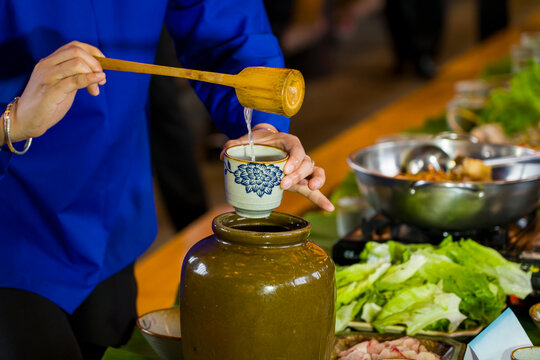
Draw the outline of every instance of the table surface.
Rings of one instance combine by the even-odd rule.
[[[427,117],[440,115],[448,102],[454,95],[454,85],[456,81],[476,78],[487,64],[508,55],[511,45],[519,42],[519,36],[522,31],[540,31],[540,11],[536,11],[520,26],[506,29],[442,66],[439,75],[419,89],[371,116],[365,119],[359,119],[359,123],[321,145],[309,154],[314,161],[325,170],[327,178],[323,191],[327,194],[340,183],[349,171],[346,158],[353,151],[374,144],[379,137],[398,133],[413,127],[421,126]],[[211,234],[211,223],[213,218],[219,214],[233,210],[228,206],[214,207],[180,232],[175,237],[152,253],[136,262],[135,273],[139,289],[137,307],[140,315],[152,310],[169,307],[174,304],[180,279],[180,270],[183,259],[190,247],[198,241]],[[276,210],[296,215],[301,215],[313,207],[309,201],[297,194],[285,192],[282,205]]]

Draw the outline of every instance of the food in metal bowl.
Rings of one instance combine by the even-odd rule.
[[[460,163],[449,171],[438,170],[431,166],[427,171],[423,171],[416,173],[406,172],[397,174],[395,177],[399,179],[432,181],[492,181],[492,167],[484,164],[482,160],[467,157],[462,160],[454,160]]]

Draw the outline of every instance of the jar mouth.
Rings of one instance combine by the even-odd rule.
[[[218,239],[226,242],[268,246],[284,246],[297,244],[301,244],[307,240],[311,230],[311,223],[299,217],[279,212],[272,212],[268,217],[262,218],[248,218],[240,216],[232,211],[218,216],[213,220],[212,227]]]

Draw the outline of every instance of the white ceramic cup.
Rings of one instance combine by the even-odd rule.
[[[280,183],[283,176],[283,169],[289,157],[288,153],[281,149],[271,146],[254,144],[255,161],[251,161],[250,145],[239,145],[230,147],[225,150],[224,162],[225,174],[225,191],[228,202],[234,207],[237,214],[244,217],[255,218],[267,217],[276,208],[280,205],[283,193]]]

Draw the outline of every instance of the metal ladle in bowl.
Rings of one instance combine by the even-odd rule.
[[[402,162],[401,173],[409,173],[414,175],[423,172],[431,170],[449,172],[459,164],[458,159],[452,159],[446,152],[436,145],[430,144],[425,144],[414,148],[406,155]],[[521,162],[540,160],[540,152],[519,156],[510,156],[482,159],[484,165],[493,167],[506,166]]]
[[[449,170],[449,165],[452,166],[450,156],[438,146],[431,144],[424,144],[414,148],[406,155],[401,164],[401,172],[415,175],[421,172],[428,171],[432,169],[436,171],[443,171],[445,172]]]

